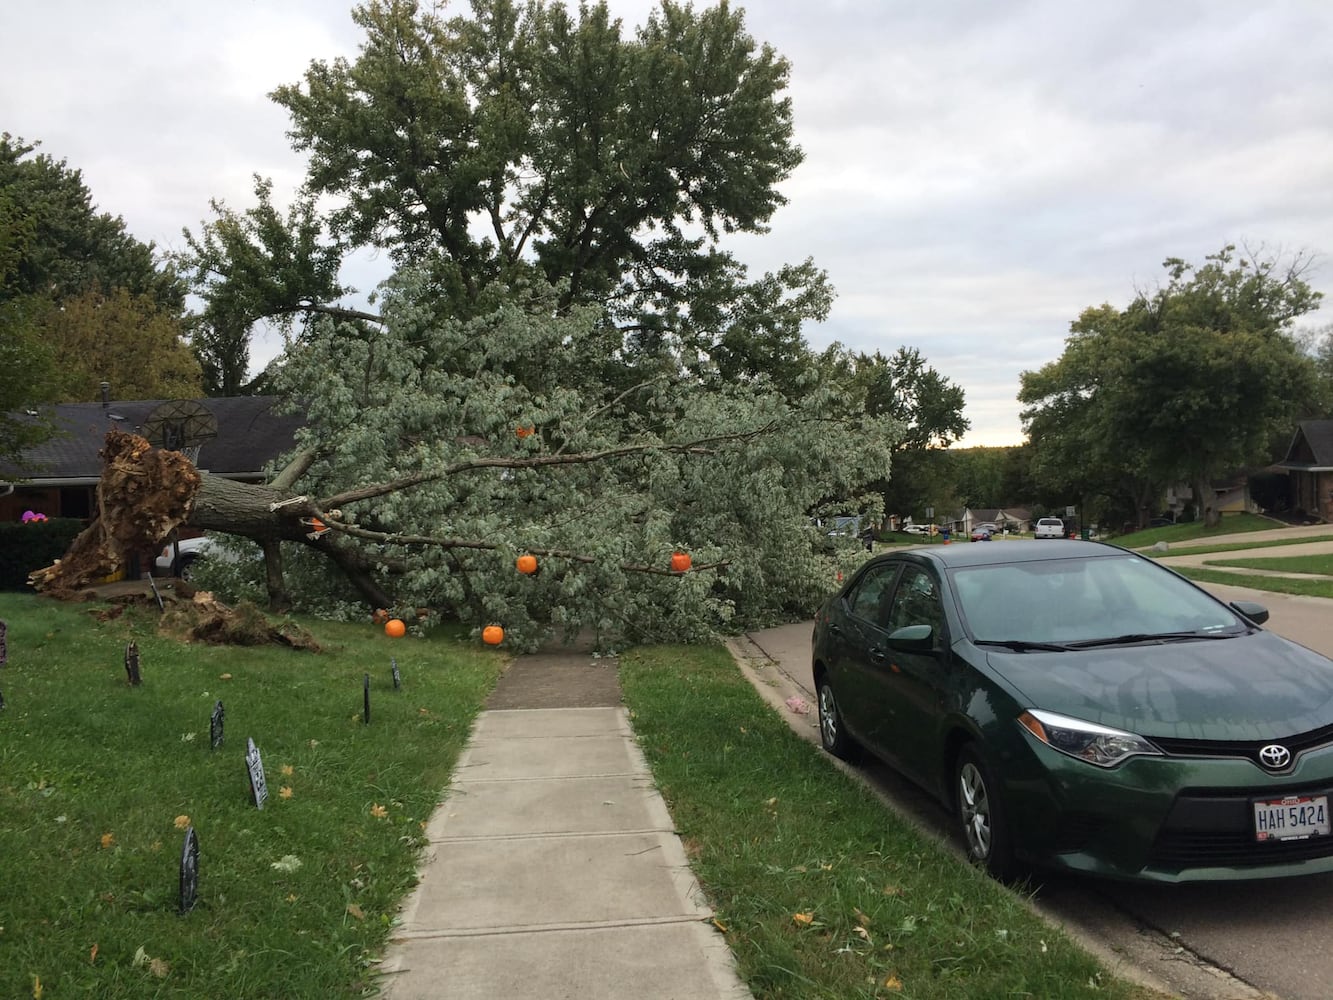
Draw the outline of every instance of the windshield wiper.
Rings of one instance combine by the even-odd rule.
[[[975,644],[981,646],[997,646],[1017,652],[1036,651],[1068,651],[1071,647],[1067,645],[1047,642],[1017,640],[975,640]]]
[[[1232,637],[1237,633],[1192,630],[1184,631],[1157,633],[1132,633],[1109,637],[1068,642],[1067,649],[1081,649],[1149,642],[1165,642],[1201,639],[1223,639]]]

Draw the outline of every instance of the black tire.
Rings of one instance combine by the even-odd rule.
[[[861,747],[847,731],[843,721],[834,691],[826,673],[821,673],[816,681],[818,716],[821,744],[826,751],[845,761],[854,762],[861,758]]]
[[[193,565],[197,557],[191,554],[180,557],[176,576],[182,580],[188,582],[192,579],[193,573]]]
[[[968,744],[960,750],[954,770],[955,811],[966,852],[971,862],[985,869],[991,876],[1000,881],[1012,881],[1021,873],[1014,857],[1012,836],[1000,787],[989,764],[976,744]]]

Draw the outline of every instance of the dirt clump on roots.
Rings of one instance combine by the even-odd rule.
[[[242,601],[233,608],[217,600],[209,592],[199,591],[190,600],[175,600],[165,606],[160,625],[161,630],[185,641],[224,645],[256,646],[278,644],[319,653],[322,648],[310,632],[292,622],[272,623],[262,610],[249,601]]]
[[[72,543],[67,553],[52,565],[32,572],[28,578],[37,591],[59,599],[75,599],[88,587],[124,572],[128,553],[156,549],[172,530],[187,520],[201,483],[200,475],[186,456],[179,452],[154,448],[142,436],[113,429],[107,434],[100,455],[104,463],[97,491],[97,512],[90,524]]]

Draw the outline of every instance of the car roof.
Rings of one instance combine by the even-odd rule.
[[[925,559],[943,568],[949,568],[1029,562],[1057,559],[1080,559],[1132,555],[1129,550],[1108,543],[1074,540],[1052,539],[1007,541],[988,545],[969,544],[924,546],[905,549],[898,553],[886,553],[875,557],[874,562],[890,560],[904,554]]]

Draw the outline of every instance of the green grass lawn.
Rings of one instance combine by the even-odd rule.
[[[390,640],[372,626],[305,621],[326,652],[188,645],[157,633],[155,614],[143,610],[100,621],[100,605],[64,605],[28,595],[0,595],[0,618],[8,622],[8,665],[0,668],[0,860],[0,996],[19,998],[350,998],[368,995],[397,907],[415,882],[423,831],[503,658],[448,636]],[[744,975],[758,1000],[856,998],[1087,997],[1159,1000],[1156,993],[1122,983],[1029,909],[1022,895],[994,883],[915,830],[798,735],[758,697],[722,647],[653,647],[624,654],[620,673],[637,732]],[[179,859],[186,825],[200,838],[199,900],[192,913],[178,914]],[[252,802],[244,763],[245,738],[253,737],[263,756],[270,797],[261,811]],[[127,685],[123,651],[131,638],[139,645],[144,683]],[[225,704],[225,743],[211,751],[208,718],[218,698]],[[363,676],[372,682],[371,723],[363,722]],[[399,664],[404,688],[392,690],[390,656]]]
[[[1224,515],[1218,527],[1206,530],[1202,521],[1151,528],[1111,538],[1115,544],[1128,548],[1148,547],[1159,541],[1174,543],[1247,532],[1278,529],[1284,527],[1283,523],[1262,516],[1245,513]]]
[[[1240,568],[1248,568],[1279,572],[1302,573],[1328,576],[1333,575],[1333,554],[1303,556],[1248,558],[1208,561],[1208,565],[1232,566]]]
[[[1333,598],[1333,581],[1328,580],[1291,578],[1229,572],[1192,566],[1171,566],[1174,571],[1190,579],[1200,582],[1214,583],[1280,593],[1327,598]]]
[[[8,622],[8,663],[0,671],[0,864],[0,996],[7,998],[335,998],[363,996],[399,902],[413,884],[424,828],[503,658],[447,637],[390,639],[373,626],[307,622],[326,652],[190,645],[157,634],[155,613],[133,610],[114,620],[98,621],[95,605],[64,605],[28,595],[0,594],[0,618]],[[180,858],[186,825],[193,826],[199,841],[199,897],[193,913],[178,914]],[[251,798],[244,756],[248,736],[261,751],[270,798],[260,811]],[[130,639],[139,645],[143,684],[129,687],[123,658]],[[211,751],[209,717],[219,698],[225,705],[225,743]],[[371,722],[363,722],[363,677],[371,674]],[[403,689],[393,691],[390,657],[399,665]]]
[[[761,1000],[819,1000],[904,997],[926,998],[1157,998],[1159,994],[1115,979],[1063,934],[1034,915],[1020,894],[1002,887],[903,821],[818,749],[798,736],[766,705],[721,648],[652,647],[630,651],[621,658],[621,682],[635,728],[699,878],[718,912],[718,921],[752,992]]]

